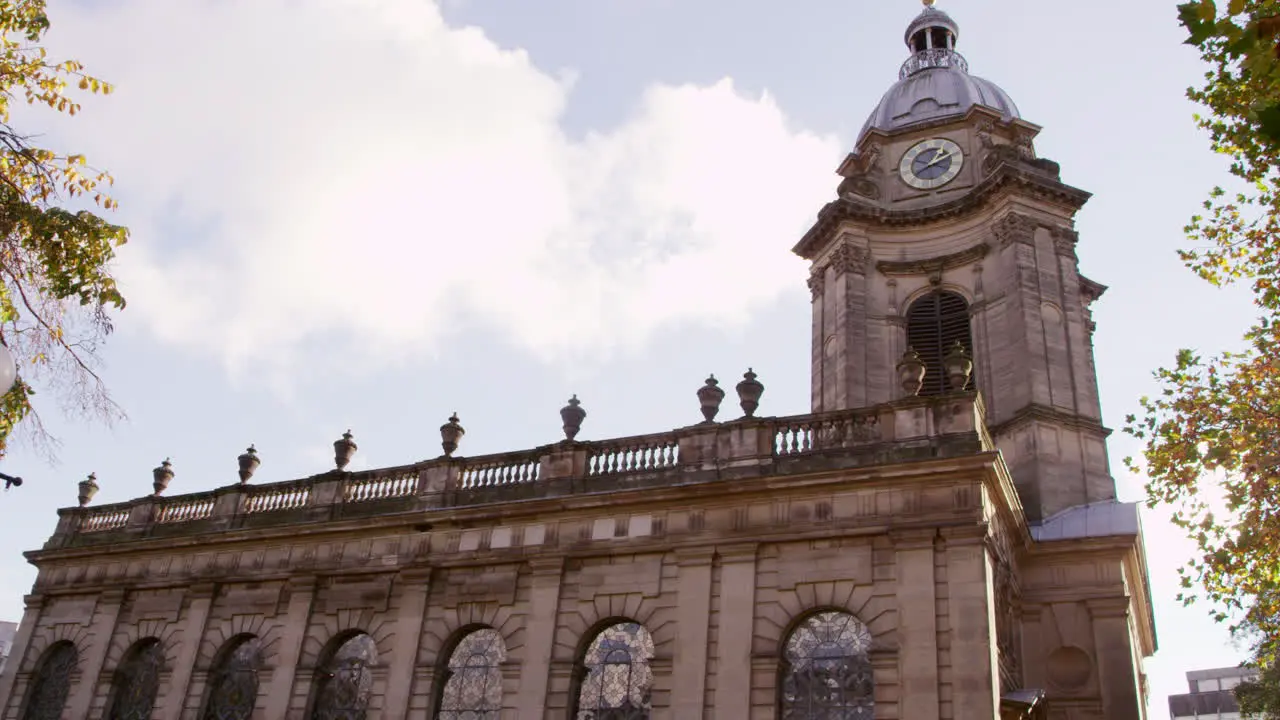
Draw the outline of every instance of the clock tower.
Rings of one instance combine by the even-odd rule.
[[[1090,195],[1061,181],[1058,163],[1037,156],[1034,141],[1041,127],[1022,119],[1014,102],[998,85],[972,74],[956,48],[960,33],[956,21],[930,5],[908,25],[904,38],[911,54],[858,135],[855,147],[839,168],[838,198],[822,209],[815,224],[793,249],[811,262],[812,318],[812,406],[814,413],[863,407],[915,394],[936,395],[964,389],[981,391],[995,440],[1009,465],[1028,519],[1035,524],[1071,508],[1115,501],[1115,486],[1109,470],[1093,360],[1090,306],[1106,288],[1078,273],[1074,217]],[[958,345],[974,366],[965,388],[953,387],[945,362]],[[911,361],[922,362],[925,372],[917,390],[911,383]]]

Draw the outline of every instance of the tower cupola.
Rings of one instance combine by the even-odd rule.
[[[956,49],[959,33],[958,24],[946,13],[935,8],[930,0],[924,9],[907,27],[904,40],[911,54],[900,68],[898,81],[886,92],[859,134],[859,141],[872,129],[890,133],[924,123],[951,117],[961,117],[975,106],[983,106],[998,112],[1003,120],[1009,121],[1019,117],[1018,109],[1010,96],[994,83],[970,74],[967,61]]]

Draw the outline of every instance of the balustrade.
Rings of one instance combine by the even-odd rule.
[[[418,483],[418,472],[412,469],[394,473],[380,473],[370,477],[353,479],[347,483],[344,492],[344,502],[356,503],[415,495]]]
[[[175,499],[167,502],[159,507],[155,520],[159,524],[165,524],[207,519],[212,516],[216,503],[215,498],[211,497],[188,499]]]
[[[94,509],[86,518],[80,528],[82,532],[94,532],[110,530],[121,528],[127,524],[131,511],[127,508],[115,507]]]
[[[274,485],[260,486],[252,490],[244,505],[244,513],[250,515],[274,511],[295,509],[306,507],[310,502],[312,489],[310,484],[293,482]]]
[[[472,458],[465,461],[460,474],[459,486],[464,489],[494,487],[535,482],[539,479],[540,459],[537,454],[525,453],[500,455],[490,458]]]
[[[133,520],[168,525],[223,518],[236,527],[240,518],[322,506],[405,499],[404,510],[438,507],[440,503],[502,502],[502,493],[457,498],[445,491],[516,488],[546,481],[570,478],[600,480],[646,473],[657,481],[666,472],[674,482],[688,482],[688,468],[700,472],[742,459],[785,458],[847,452],[872,445],[956,433],[974,433],[978,445],[988,450],[994,447],[982,419],[982,401],[977,395],[957,395],[924,401],[916,399],[869,408],[814,415],[777,418],[749,418],[725,424],[701,424],[673,432],[582,443],[567,442],[530,450],[467,458],[449,456],[409,466],[367,472],[320,475],[311,478],[268,485],[245,484],[213,493],[140,501],[85,510],[70,532],[92,533],[130,528],[131,512],[139,502],[153,503],[156,511]],[[321,512],[309,518],[342,517]],[[686,445],[689,467],[680,451]],[[511,498],[530,496],[521,490]],[[592,485],[587,491],[598,491],[602,485]]]
[[[675,434],[666,436],[647,436],[594,443],[588,455],[587,476],[592,477],[625,473],[654,471],[676,467],[679,463],[679,451],[678,438]]]

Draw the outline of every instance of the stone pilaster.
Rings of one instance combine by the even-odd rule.
[[[951,634],[951,695],[954,720],[991,720],[998,717],[998,690],[997,652],[994,634],[994,599],[992,593],[992,571],[981,527],[968,528],[944,528],[942,532],[946,545],[948,603]]]
[[[1124,597],[1104,600],[1091,600],[1086,603],[1091,618],[1096,652],[1097,668],[1103,704],[1103,715],[1109,720],[1144,720],[1145,714],[1143,710],[1133,651],[1128,602]]]
[[[563,569],[563,558],[536,558],[530,561],[531,579],[529,610],[526,628],[525,660],[520,677],[520,686],[517,704],[520,709],[519,720],[541,720],[545,709],[550,673],[550,663],[553,650]]]
[[[719,655],[716,661],[716,676],[714,704],[716,718],[750,718],[752,662],[751,651],[754,633],[756,569],[757,546],[753,544],[718,546],[717,555],[721,566],[720,582],[718,646]]]
[[[289,579],[289,596],[284,627],[270,682],[266,690],[266,718],[285,718],[292,697],[297,665],[306,635],[315,594],[316,580],[313,576]]]
[[[87,718],[98,687],[125,596],[125,591],[117,589],[103,591],[99,596],[90,630],[91,638],[88,649],[81,661],[80,683],[73,687],[63,717],[76,718]]]
[[[896,571],[898,614],[900,717],[915,720],[937,720],[940,711],[934,547],[936,531],[932,529],[895,531],[892,536],[896,557]]]
[[[389,663],[387,683],[381,717],[385,720],[403,720],[408,717],[415,668],[430,585],[431,572],[429,568],[402,571],[397,578],[399,589],[398,606]]]
[[[10,652],[8,663],[7,672],[0,676],[0,718],[16,717],[21,699],[13,697],[16,675],[25,670],[24,665],[33,633],[38,624],[43,606],[43,598],[38,595],[29,595],[24,598],[25,610]]]
[[[676,645],[674,653],[674,674],[672,686],[671,716],[680,720],[700,720],[703,716],[707,674],[707,649],[711,601],[713,548],[695,548],[677,551],[676,556],[679,569],[677,591],[677,626],[680,630],[680,640]]]
[[[159,715],[164,720],[179,720],[185,706],[193,670],[202,641],[216,589],[213,584],[200,584],[189,587],[188,594],[189,600],[181,632],[181,642],[177,649],[176,665],[172,669],[169,680],[169,691],[165,693]]]

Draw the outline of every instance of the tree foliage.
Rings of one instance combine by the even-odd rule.
[[[108,174],[92,168],[83,155],[60,152],[40,146],[10,123],[13,109],[22,103],[74,116],[81,107],[68,95],[73,87],[82,92],[108,94],[111,86],[85,73],[82,64],[73,60],[52,61],[40,41],[49,27],[44,0],[0,0],[0,338],[18,361],[19,381],[0,401],[0,456],[13,430],[24,420],[37,441],[50,441],[34,411],[32,381],[38,381],[62,401],[63,409],[112,419],[120,414],[97,372],[97,350],[112,328],[110,314],[126,305],[109,268],[117,248],[127,241],[127,229],[106,222],[98,213],[115,208],[115,202],[105,191],[112,181]]]
[[[1248,686],[1254,712],[1277,712],[1280,708],[1257,703],[1269,693],[1275,697],[1276,663],[1280,645],[1280,429],[1280,158],[1280,0],[1199,0],[1178,6],[1179,18],[1208,67],[1203,85],[1189,89],[1188,96],[1208,110],[1195,119],[1208,134],[1213,150],[1229,157],[1237,191],[1215,188],[1185,229],[1192,246],[1179,255],[1200,277],[1217,286],[1240,282],[1249,285],[1259,312],[1257,321],[1245,332],[1244,350],[1207,357],[1191,350],[1180,351],[1173,366],[1156,371],[1160,394],[1141,400],[1141,413],[1127,417],[1125,431],[1144,442],[1145,468],[1128,459],[1131,468],[1146,470],[1149,505],[1171,504],[1174,522],[1198,543],[1198,554],[1182,572],[1183,602],[1202,597],[1213,603],[1218,621],[1231,621],[1233,630],[1246,634],[1255,651],[1255,662],[1263,669],[1262,682]],[[1217,516],[1209,499],[1216,494],[1223,498]]]

